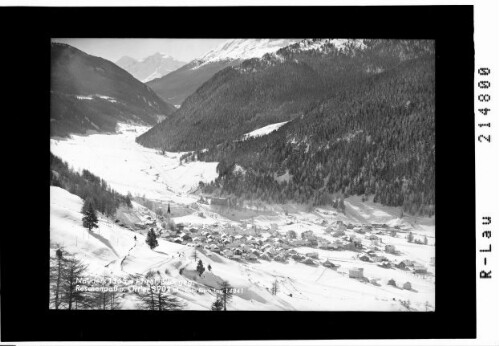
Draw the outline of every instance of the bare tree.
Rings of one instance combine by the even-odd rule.
[[[86,285],[81,283],[86,281],[86,276],[87,266],[80,260],[73,256],[65,258],[62,271],[60,287],[62,294],[60,297],[60,302],[69,310],[76,310],[79,308],[88,308],[89,304],[88,298],[85,290],[80,289]]]
[[[272,286],[271,291],[272,295],[276,295],[278,291],[278,282],[276,278],[275,280],[272,284]]]
[[[99,290],[92,293],[90,298],[92,307],[93,309],[102,310],[117,310],[121,308],[121,303],[122,301],[121,296],[118,292],[119,287],[112,283],[110,283],[106,286],[102,286],[102,290]]]
[[[50,270],[51,294],[54,297],[51,297],[51,302],[55,309],[59,309],[60,301],[61,284],[63,268],[66,253],[61,249],[56,250],[56,257],[51,257],[50,262]]]
[[[140,308],[147,310],[169,311],[174,310],[181,310],[185,304],[178,299],[175,295],[167,293],[168,287],[159,285],[162,278],[161,273],[149,271],[145,276],[145,285],[141,287],[135,292],[140,301],[141,301]]]
[[[221,285],[221,295],[223,306],[223,310],[226,311],[227,311],[227,303],[229,303],[232,299],[233,293],[233,289],[227,281],[223,281]]]

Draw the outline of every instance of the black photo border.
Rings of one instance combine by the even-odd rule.
[[[13,207],[8,210],[8,224],[2,224],[1,313],[2,341],[144,341],[177,340],[275,340],[298,339],[407,339],[476,338],[475,197],[473,79],[474,73],[473,6],[360,6],[355,7],[269,7],[141,8],[69,8],[13,7],[0,9],[2,31],[5,35],[3,57],[7,59],[3,117],[7,141],[6,150],[13,154],[4,167],[11,179],[4,184],[13,191],[3,194]],[[233,311],[218,313],[209,312],[91,311],[56,311],[48,309],[49,201],[49,184],[50,38],[115,38],[357,38],[434,39],[436,44],[436,312],[257,312]]]

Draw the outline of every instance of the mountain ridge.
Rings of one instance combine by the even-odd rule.
[[[194,151],[184,156],[186,160],[219,161],[219,178],[212,184],[202,187],[204,192],[224,195],[236,199],[261,199],[281,203],[287,200],[317,204],[332,203],[335,194],[374,196],[375,200],[390,206],[401,206],[410,213],[432,214],[434,206],[434,41],[374,40],[362,40],[332,41],[310,40],[284,48],[258,59],[245,60],[239,66],[226,68],[216,74],[185,101],[182,107],[166,121],[157,125],[136,139],[139,144],[171,150]],[[265,126],[285,121],[288,123],[268,135],[240,141],[242,135]],[[291,180],[284,182],[275,179],[287,173]]]
[[[164,53],[158,52],[139,60],[125,56],[122,57],[115,62],[119,66],[126,70],[137,79],[144,83],[145,83],[154,79],[163,77],[165,75],[176,70],[186,64],[185,62],[176,60],[175,58]]]
[[[274,51],[290,43],[295,40],[266,40],[229,40],[208,52],[200,58],[195,59],[176,70],[162,77],[148,81],[147,84],[165,101],[178,105],[182,104],[186,98],[195,92],[203,83],[207,81],[216,73],[227,67],[237,65],[246,58],[261,56],[269,52]],[[224,51],[224,47],[231,49],[228,51]]]
[[[153,125],[170,114],[174,112],[175,108],[158,97],[149,87],[137,80],[124,69],[105,59],[90,55],[70,45],[59,43],[52,43],[51,48],[51,136],[58,136],[65,137],[73,133],[84,134],[89,131],[106,132],[114,132],[118,121],[139,123]]]

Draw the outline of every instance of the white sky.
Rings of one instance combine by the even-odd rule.
[[[139,60],[158,52],[164,53],[169,55],[180,61],[188,62],[196,58],[200,58],[206,53],[217,46],[226,41],[226,39],[121,39],[93,38],[89,39],[83,38],[74,39],[68,38],[58,39],[56,38],[52,41],[70,44],[88,54],[98,56],[114,62],[120,58],[126,55]]]

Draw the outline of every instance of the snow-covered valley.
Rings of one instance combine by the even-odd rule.
[[[209,310],[216,297],[215,289],[223,281],[228,281],[236,290],[227,310],[328,310],[384,311],[435,310],[435,233],[434,218],[400,216],[400,208],[388,207],[355,197],[346,198],[344,215],[331,207],[309,209],[300,205],[253,205],[244,210],[235,210],[215,204],[202,203],[196,192],[199,181],[208,182],[217,177],[216,162],[198,162],[180,163],[181,153],[162,153],[138,145],[135,140],[147,127],[121,124],[117,134],[94,134],[86,136],[73,136],[66,140],[51,139],[51,152],[65,161],[76,170],[86,169],[103,179],[119,193],[145,197],[153,201],[172,204],[172,221],[185,227],[176,237],[181,239],[176,243],[162,227],[160,218],[152,211],[133,201],[133,216],[159,233],[158,246],[151,250],[145,241],[145,232],[121,225],[99,214],[99,227],[91,233],[82,226],[82,199],[56,186],[51,186],[51,253],[61,246],[86,263],[90,272],[95,275],[119,277],[158,271],[168,279],[175,294],[189,310]],[[137,309],[137,303],[133,295],[125,295],[122,309]],[[195,265],[199,259],[211,269],[198,276]],[[251,135],[264,135],[276,128],[254,130]],[[406,238],[410,232],[418,242],[408,242]],[[272,295],[271,288],[275,282],[278,287],[277,293]],[[360,277],[352,277],[360,272],[356,268],[362,268]],[[395,286],[387,284],[393,278]],[[294,232],[296,239],[289,235]]]

